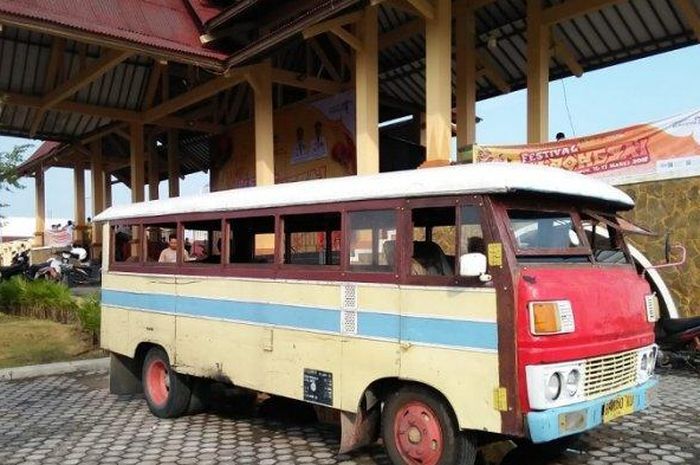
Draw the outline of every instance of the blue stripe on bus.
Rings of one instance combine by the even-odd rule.
[[[191,316],[197,316],[252,323],[282,326],[297,329],[340,333],[340,311],[336,309],[317,308],[279,304],[248,302],[162,294],[137,293],[102,289],[102,302],[107,305]],[[400,316],[381,313],[362,311],[358,313],[358,336],[428,344],[493,350],[497,350],[497,323],[421,317]]]

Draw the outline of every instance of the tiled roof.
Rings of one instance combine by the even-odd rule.
[[[50,1],[34,0],[8,0],[0,2],[0,15],[53,24],[158,49],[215,60],[223,60],[227,54],[204,47],[199,38],[202,32],[202,23],[218,14],[219,8],[211,6],[204,0],[54,0]]]

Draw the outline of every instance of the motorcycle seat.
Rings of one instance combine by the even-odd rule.
[[[680,318],[670,319],[666,319],[662,320],[662,326],[665,331],[669,333],[678,333],[683,332],[689,329],[700,326],[700,316],[696,317]]]

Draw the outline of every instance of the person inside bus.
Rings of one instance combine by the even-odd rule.
[[[161,263],[177,263],[177,256],[178,242],[176,234],[170,234],[169,238],[168,247],[163,250],[160,255],[158,262]],[[186,250],[183,249],[183,261],[189,261],[189,256]]]

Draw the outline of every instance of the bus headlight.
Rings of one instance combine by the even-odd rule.
[[[576,369],[572,369],[568,374],[566,380],[566,388],[568,396],[575,396],[578,390],[580,379],[580,372]]]
[[[546,391],[546,395],[547,399],[554,401],[560,396],[562,388],[562,378],[560,372],[554,372],[550,377],[547,383]]]
[[[567,405],[583,400],[584,396],[585,370],[585,361],[580,361],[541,365],[530,365],[526,366],[528,397],[530,407],[535,410],[543,410],[555,407]]]

